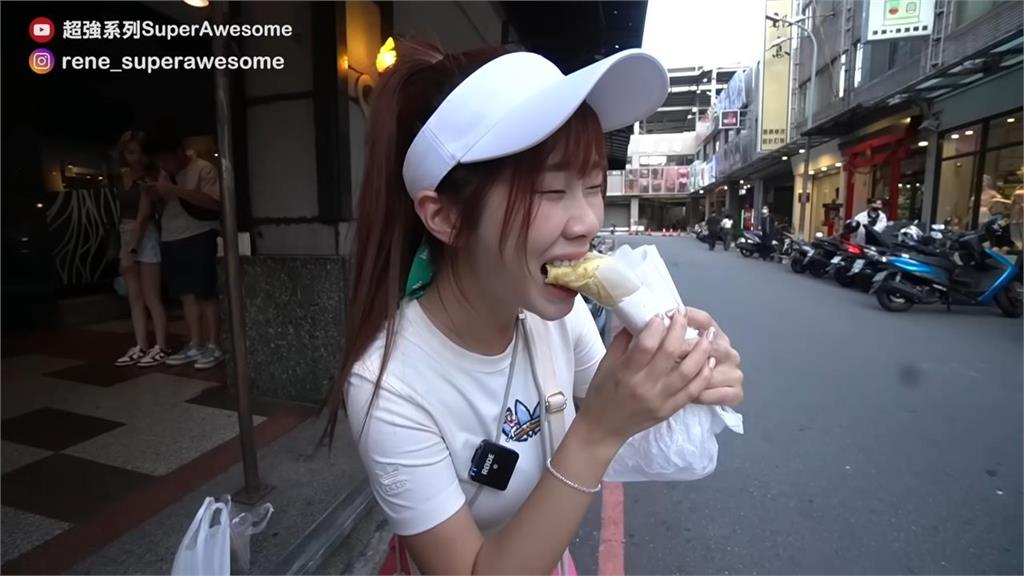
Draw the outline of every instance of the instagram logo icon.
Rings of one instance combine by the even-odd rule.
[[[43,48],[39,48],[31,52],[29,59],[29,66],[32,71],[40,75],[49,73],[53,69],[55,57],[53,53],[48,49]]]

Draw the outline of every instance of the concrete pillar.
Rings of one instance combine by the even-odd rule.
[[[927,138],[928,144],[926,155],[925,176],[923,188],[923,196],[921,220],[928,225],[934,224],[933,217],[937,200],[938,190],[937,192],[936,169],[941,151],[937,133],[933,133]]]
[[[638,225],[639,217],[639,198],[634,196],[630,198],[630,226],[633,227]]]

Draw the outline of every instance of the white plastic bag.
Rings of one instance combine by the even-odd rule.
[[[237,573],[247,574],[250,569],[250,546],[251,536],[260,533],[266,526],[274,510],[273,506],[269,503],[265,503],[249,512],[244,512],[232,518],[230,526],[231,537],[230,541],[232,553],[232,559]]]
[[[207,496],[194,518],[180,545],[174,560],[171,572],[171,576],[229,576],[231,572],[230,555],[230,530],[228,505]]]
[[[625,482],[636,481],[684,481],[700,479],[712,473],[717,465],[718,445],[715,435],[727,427],[737,433],[743,434],[743,416],[727,407],[690,404],[661,423],[632,437],[619,451],[604,476],[605,481]],[[634,332],[642,328],[654,313],[682,308],[683,304],[669,272],[655,246],[648,245],[634,249],[628,246],[620,247],[613,256],[621,260],[641,281],[643,289],[637,296],[637,301],[628,300],[612,310],[616,321],[613,325],[622,325]],[[697,337],[697,331],[689,327],[686,338]]]

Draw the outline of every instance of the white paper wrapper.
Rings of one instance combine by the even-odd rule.
[[[727,407],[690,404],[665,421],[631,438],[622,448],[609,467],[604,477],[605,481],[680,481],[700,479],[712,473],[717,465],[718,446],[715,435],[726,427],[738,433],[743,434],[743,416]],[[619,323],[633,334],[639,333],[651,318],[660,313],[668,313],[683,308],[683,302],[664,262],[655,246],[649,245],[634,249],[628,246],[621,246],[612,256],[641,281],[641,288],[610,309]],[[699,337],[696,329],[688,328],[686,338]]]

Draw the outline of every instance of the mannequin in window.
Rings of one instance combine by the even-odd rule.
[[[1010,202],[1009,214],[1011,238],[1015,244],[1017,249],[1024,247],[1024,183],[1017,185]],[[1024,164],[1017,172],[1019,178],[1024,181]]]
[[[986,174],[983,178],[983,183],[980,201],[980,205],[978,223],[979,228],[985,224],[993,215],[1004,213],[1010,210],[1010,201],[1004,199],[994,187],[994,183],[992,177]]]

